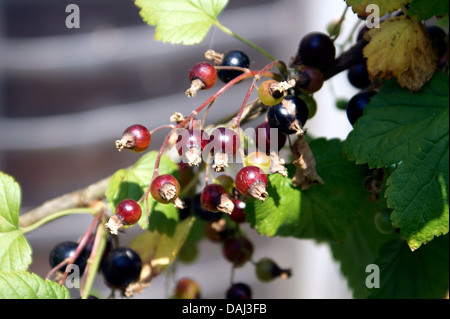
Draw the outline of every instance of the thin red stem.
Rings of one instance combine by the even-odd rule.
[[[174,127],[174,125],[165,125],[161,126],[152,130],[151,132],[150,130],[150,135],[152,135],[157,132],[161,130],[166,128],[170,128],[173,129]]]

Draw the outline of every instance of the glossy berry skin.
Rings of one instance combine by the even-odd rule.
[[[222,127],[214,129],[211,133],[210,137],[210,141],[211,149],[212,153],[221,152],[233,156],[235,155],[240,145],[237,134],[234,130],[228,128]]]
[[[348,70],[347,75],[349,82],[355,87],[361,89],[366,88],[371,83],[367,69],[366,65],[364,64],[358,64],[353,66]]]
[[[336,50],[333,42],[328,35],[318,32],[312,32],[303,37],[299,45],[298,54],[303,64],[321,69],[327,68],[332,64],[335,58]]]
[[[223,245],[222,251],[225,258],[236,267],[240,267],[242,266],[251,259],[253,252],[253,246],[251,242],[246,238],[242,236],[237,237],[233,237],[226,240]]]
[[[250,60],[247,54],[240,50],[232,50],[225,53],[222,61],[220,66],[227,66],[245,68],[249,68],[250,64]],[[243,73],[242,71],[236,70],[218,70],[218,76],[223,82],[227,83]]]
[[[177,299],[199,299],[201,298],[200,293],[200,288],[197,282],[190,278],[185,277],[185,278],[178,280],[175,288],[175,293],[174,297]]]
[[[268,184],[268,180],[266,175],[259,167],[253,166],[246,166],[239,171],[236,176],[235,180],[236,188],[241,194],[245,195],[249,195],[252,186],[256,183],[263,183],[267,188]]]
[[[274,80],[265,80],[260,86],[258,90],[258,95],[260,100],[264,105],[269,106],[275,105],[281,102],[284,97],[284,92],[279,90],[274,89],[279,82]]]
[[[218,184],[224,187],[226,191],[229,195],[232,195],[235,184],[234,180],[231,176],[227,175],[219,175],[214,181],[215,184]]]
[[[364,93],[359,93],[353,96],[348,103],[346,111],[348,119],[351,125],[353,126],[357,120],[358,119],[363,115],[363,112],[365,108],[369,102],[371,98],[376,93],[372,92],[362,92]]]
[[[243,283],[235,283],[227,290],[226,295],[226,299],[236,300],[241,299],[252,299],[252,293],[251,289],[247,284]]]
[[[119,247],[110,251],[105,260],[101,263],[103,276],[106,283],[111,287],[117,289],[125,289],[130,284],[137,281],[139,279],[142,267],[142,261],[138,254],[133,250],[127,247]]]
[[[217,212],[213,212],[209,211],[202,206],[201,199],[202,193],[199,193],[194,196],[193,201],[193,211],[195,216],[203,220],[210,221],[217,221],[222,218],[222,214],[217,214]]]
[[[78,243],[71,241],[65,241],[56,245],[51,251],[49,257],[49,261],[51,268],[55,267],[67,258],[71,258],[75,252],[78,247]],[[78,266],[80,271],[80,276],[84,272],[87,262],[88,257],[89,259],[89,252],[83,249],[73,264]],[[63,272],[65,271],[67,264],[57,269],[58,271]]]
[[[131,141],[130,143],[130,147],[125,147],[132,151],[138,153],[145,151],[149,146],[151,142],[151,135],[148,129],[144,126],[139,124],[135,124],[130,126],[126,128],[122,135],[124,139],[125,138]]]
[[[316,92],[320,90],[324,83],[324,78],[322,72],[318,68],[309,66],[305,66],[298,70],[297,75],[297,79],[296,87],[305,92],[311,94]]]
[[[220,185],[216,184],[210,184],[206,186],[205,186],[201,194],[201,205],[207,210],[211,212],[219,212],[218,206],[220,203],[220,199],[223,194],[224,194],[228,195],[224,187]]]
[[[139,220],[141,216],[142,213],[140,205],[134,200],[132,199],[125,199],[118,203],[116,207],[115,214],[117,214],[121,219],[124,225],[132,225],[136,224]]]
[[[259,125],[256,128],[255,144],[258,149],[269,154],[271,150],[277,152],[283,148],[287,140],[287,135],[279,133],[277,129],[274,130],[277,132],[273,132],[273,136],[277,138],[274,140],[272,144],[271,139],[271,130],[272,128],[268,122],[264,122]]]
[[[160,175],[153,180],[150,187],[150,191],[154,199],[159,202],[165,204],[172,203],[177,199],[180,192],[180,185],[177,179],[173,176],[169,174],[163,174],[165,175]],[[163,194],[165,190],[165,187],[170,187],[171,191],[170,196],[165,198]]]
[[[217,79],[217,73],[215,68],[211,63],[207,62],[202,62],[194,65],[189,72],[189,78],[191,82],[195,80],[196,79],[200,79],[203,84],[204,85],[202,89],[208,89],[212,87],[215,83]]]
[[[236,199],[232,199],[234,206],[234,208],[232,212],[229,216],[230,219],[239,224],[242,223],[244,223],[246,219],[246,215],[244,212],[244,210],[246,206],[245,202],[235,198]]]
[[[303,100],[296,96],[287,96],[281,103],[274,106],[269,107],[267,113],[267,117],[269,125],[273,128],[277,128],[281,133],[288,135],[294,134],[298,132],[298,128],[302,128],[305,124],[309,116],[309,112],[308,108],[306,104]]]
[[[177,141],[177,150],[179,155],[181,156],[185,155],[186,151],[194,147],[198,148],[202,151],[208,144],[210,139],[208,134],[204,131],[200,129],[195,129],[189,130],[184,131],[178,136]]]

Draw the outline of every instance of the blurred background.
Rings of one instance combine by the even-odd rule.
[[[137,123],[145,125],[151,129],[168,123],[170,115],[177,111],[187,115],[220,87],[219,80],[211,90],[199,92],[196,98],[188,99],[184,92],[189,87],[188,70],[196,63],[204,60],[203,54],[208,48],[220,52],[235,48],[244,49],[252,60],[251,68],[262,68],[268,61],[253,49],[213,28],[201,44],[193,46],[172,45],[153,40],[154,28],[144,24],[132,0],[1,0],[0,5],[0,170],[15,177],[22,187],[23,212],[59,195],[84,187],[136,162],[140,155],[130,152],[118,152],[113,144],[127,126]],[[326,32],[327,25],[340,17],[346,7],[343,0],[231,0],[219,19],[225,25],[287,63],[296,52],[302,36],[313,31]],[[288,280],[278,280],[269,284],[258,282],[251,264],[235,270],[234,281],[244,281],[252,287],[255,298],[351,298],[351,294],[327,246],[313,241],[288,238],[268,238],[258,235],[253,229],[245,228],[255,247],[254,259],[270,256],[282,267],[292,268],[293,276]],[[315,96],[319,112],[306,124],[312,136],[345,139],[351,128],[344,113],[335,107],[336,97],[350,98],[357,91],[347,82],[345,71],[326,83]],[[201,243],[197,261],[191,265],[177,264],[175,278],[189,276],[200,284],[204,298],[223,298],[230,281],[231,266],[222,256],[220,246],[206,240]],[[77,239],[88,227],[91,217],[77,215],[58,220],[26,235],[33,249],[33,263],[29,270],[43,277],[49,272],[48,256],[51,249],[58,242]],[[212,122],[239,108],[249,86],[243,84],[234,87],[216,101],[207,120]],[[154,279],[150,287],[134,298],[167,298],[172,282],[164,274]],[[80,29],[68,29],[65,24],[68,4],[77,4],[80,9]],[[349,9],[342,30],[342,39],[346,38],[357,21],[356,16]],[[161,131],[153,135],[151,149],[158,149],[167,131]],[[136,226],[121,237],[123,245],[139,232]],[[96,291],[105,297],[108,293],[102,279],[97,278]]]

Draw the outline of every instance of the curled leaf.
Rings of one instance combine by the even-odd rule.
[[[292,147],[292,151],[294,158],[293,164],[295,165],[296,169],[295,175],[292,180],[293,186],[297,187],[301,186],[302,190],[308,189],[311,185],[316,184],[323,184],[321,177],[317,174],[316,169],[316,163],[312,152],[307,142],[303,137],[299,137]]]
[[[380,79],[387,79],[395,77],[400,85],[407,88],[411,91],[419,91],[425,83],[431,79],[437,69],[438,63],[437,53],[433,48],[432,44],[422,23],[414,21],[405,16],[391,18],[382,23],[379,29],[371,29],[365,36],[369,43],[363,50],[364,55],[367,59],[367,67],[371,80]]]

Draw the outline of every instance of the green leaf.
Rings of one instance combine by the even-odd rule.
[[[67,288],[58,284],[58,283],[48,280],[45,281],[35,274],[23,271],[18,271],[10,273],[2,271],[0,271],[0,299],[70,299],[70,294]]]
[[[140,14],[144,21],[150,25],[156,26],[155,39],[176,44],[181,43],[186,45],[190,45],[200,43],[204,38],[212,25],[217,22],[217,18],[220,13],[228,4],[228,0],[135,0],[136,5],[141,8]]]
[[[449,4],[448,0],[413,0],[410,5],[410,7],[407,13],[410,16],[416,16],[418,20],[427,20],[435,16],[449,15]]]
[[[379,256],[374,263],[380,267],[380,288],[372,288],[370,293],[369,298],[389,299],[411,299],[415,298],[422,299],[431,299],[444,298],[449,288],[449,237],[446,235],[437,238],[419,250],[414,252],[410,251],[404,241],[398,240],[386,243],[380,250]]]
[[[390,178],[386,194],[388,206],[393,209],[392,219],[396,227],[400,228],[402,234],[407,239],[411,249],[418,249],[422,243],[429,242],[434,237],[448,232],[449,210],[448,202],[449,196],[449,124],[448,76],[438,72],[426,87],[416,94],[400,88],[393,80],[386,83],[378,94],[374,96],[365,110],[364,115],[355,124],[354,129],[349,135],[344,146],[344,151],[350,158],[358,163],[368,163],[370,167],[380,167],[401,163]]]
[[[21,203],[21,190],[19,184],[10,176],[1,172],[0,173],[0,271],[4,271],[9,272],[15,270],[26,270],[31,261],[31,248],[28,243],[23,234],[19,229],[18,225],[19,217],[19,211]]]
[[[116,172],[110,180],[106,193],[107,201],[113,213],[117,204],[122,200],[128,198],[139,200],[148,188],[152,178],[156,159],[158,152],[153,151],[145,154],[129,169],[122,169]],[[178,210],[171,204],[163,204],[156,202],[150,194],[147,201],[145,200],[141,203],[142,215],[138,223],[143,229],[154,230],[164,233],[173,234],[179,218]],[[161,159],[159,169],[160,175],[165,174],[170,174],[177,177],[178,167],[169,157],[163,155]],[[149,212],[147,224],[147,207]]]
[[[354,229],[350,231],[344,241],[340,243],[332,242],[330,246],[332,253],[334,259],[340,262],[340,268],[341,272],[348,280],[348,284],[352,291],[355,299],[367,298],[369,291],[365,284],[366,276],[367,278],[366,268],[369,264],[373,264],[377,257],[380,247],[385,243],[399,237],[392,227],[392,232],[378,231],[376,224],[376,219],[378,212],[367,212],[359,215],[357,223]]]
[[[269,175],[269,185],[267,189],[269,195],[263,203],[257,200],[248,201],[245,211],[247,215],[247,220],[261,234],[269,236],[290,236],[300,238],[313,238],[319,240],[343,240],[355,224],[358,214],[373,211],[374,207],[367,199],[369,193],[365,190],[363,181],[368,174],[368,169],[363,166],[357,166],[347,160],[341,155],[342,147],[342,142],[338,140],[317,139],[310,142],[310,146],[316,161],[316,168],[318,173],[324,181],[324,185],[313,185],[305,191],[293,187],[291,178],[296,170],[293,166],[287,166],[289,177],[285,178],[278,174]]]

